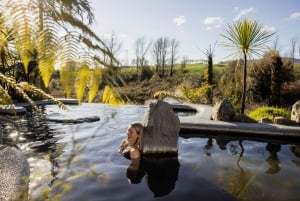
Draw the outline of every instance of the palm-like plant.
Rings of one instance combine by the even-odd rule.
[[[262,51],[266,48],[265,44],[269,41],[270,37],[276,33],[265,29],[264,25],[259,23],[258,21],[254,20],[243,19],[235,22],[231,25],[228,25],[228,29],[224,32],[226,33],[220,35],[226,39],[227,39],[227,42],[221,44],[230,48],[235,52],[232,54],[238,57],[243,56],[244,62],[243,85],[243,90],[241,106],[241,113],[243,114],[245,109],[246,89],[247,67],[247,60],[249,56],[254,55],[260,55]]]
[[[28,66],[33,60],[37,65],[45,87],[47,88],[52,74],[56,68],[62,68],[61,73],[72,69],[71,74],[77,75],[82,75],[82,73],[73,73],[81,69],[81,64],[83,64],[90,69],[101,68],[106,63],[101,60],[103,53],[116,61],[102,40],[90,29],[89,25],[93,22],[94,18],[90,3],[86,0],[22,0],[1,0],[0,5],[0,69],[2,73],[0,77],[0,81],[1,85],[0,89],[1,93],[0,100],[9,100],[9,94],[3,91],[7,91],[7,87],[19,86],[11,83],[16,83],[11,73],[11,67],[21,62],[24,67],[25,74],[28,74]],[[61,79],[68,95],[70,91],[70,86],[76,78],[66,81],[62,74]],[[99,81],[95,81],[95,76],[83,79],[81,78],[76,80],[82,80],[86,83],[88,79],[93,80],[90,85],[99,84]],[[89,57],[86,56],[86,52],[89,52]],[[96,86],[90,86],[94,90]],[[36,93],[40,90],[34,90]],[[77,60],[81,63],[77,64]],[[80,98],[82,96],[80,91]]]

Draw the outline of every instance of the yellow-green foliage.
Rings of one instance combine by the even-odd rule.
[[[115,105],[125,104],[125,101],[124,101],[118,97],[115,91],[108,85],[106,85],[103,93],[102,102],[105,103]]]
[[[89,91],[89,95],[88,102],[91,103],[94,99],[97,93],[99,86],[101,82],[101,80],[102,70],[99,68],[94,68],[96,69],[92,70],[92,76],[91,85]]]
[[[78,69],[76,80],[76,95],[79,102],[80,103],[83,97],[85,90],[87,86],[88,80],[89,82],[91,72],[90,71],[89,67],[87,65],[83,64],[81,68]]]
[[[31,85],[27,82],[24,82],[16,83],[15,80],[0,73],[0,80],[1,82],[5,82],[8,86],[16,90],[16,92],[32,105],[33,108],[38,111],[39,110],[37,106],[30,97],[29,94],[35,95],[38,96],[52,100],[56,104],[61,108],[63,109],[67,109],[65,105],[61,102],[57,100],[52,96],[46,93],[42,90],[38,88],[33,85]],[[7,91],[4,90],[1,85],[0,89],[0,93],[1,91],[4,93],[1,93],[0,98],[0,107],[7,107],[6,104],[12,104],[12,100],[8,95]],[[10,105],[11,108],[14,108],[14,105]]]
[[[290,113],[287,109],[274,107],[263,106],[255,109],[248,113],[248,116],[256,120],[260,120],[262,118],[268,118],[272,120],[276,117],[281,116],[289,119],[290,117]]]
[[[70,98],[71,96],[72,86],[73,88],[74,82],[74,73],[72,65],[76,65],[75,64],[70,62],[66,64],[67,65],[61,67],[60,70],[60,80],[63,86],[64,90],[66,94],[66,98]]]
[[[9,105],[13,104],[13,103],[12,99],[8,93],[9,92],[0,85],[0,107],[4,107],[4,106],[9,104]]]
[[[204,84],[203,86],[196,88],[190,88],[184,85],[180,85],[179,88],[180,92],[181,92],[183,97],[185,98],[187,102],[194,103],[207,103],[209,102],[208,98],[209,98],[207,95],[210,90],[211,90],[212,86],[207,84]]]
[[[160,100],[162,100],[166,97],[175,96],[173,95],[169,92],[167,91],[158,91],[154,94],[154,98]]]
[[[29,63],[32,59],[33,54],[35,46],[34,41],[35,43],[35,38],[36,30],[38,30],[36,20],[37,15],[35,15],[32,12],[26,12],[24,11],[28,9],[25,4],[19,4],[17,8],[16,5],[10,6],[12,7],[8,7],[6,11],[10,13],[11,20],[13,21],[14,36],[13,36],[16,40],[16,49],[21,59],[25,69],[26,75],[28,72],[28,67]]]
[[[52,24],[44,22],[44,30],[41,31],[38,37],[38,43],[37,47],[38,55],[38,66],[40,74],[46,87],[48,87],[51,76],[53,73],[55,69],[54,68],[56,60],[57,55],[56,55],[58,47],[57,43],[57,39],[53,34],[53,30],[56,30],[51,26]]]

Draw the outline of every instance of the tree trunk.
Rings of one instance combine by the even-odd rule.
[[[272,64],[273,62],[272,68],[273,68],[271,72],[271,98],[270,105],[273,106],[280,106],[280,99],[281,93],[280,93],[282,82],[280,76],[281,78],[281,74],[282,64],[283,64],[280,57],[276,56],[273,61]]]
[[[244,114],[245,107],[246,91],[246,86],[247,70],[247,56],[245,52],[244,54],[244,66],[243,81],[243,91],[242,95],[241,110],[241,114]]]
[[[209,54],[208,57],[208,62],[207,77],[207,84],[211,86],[213,85],[213,59],[212,54]],[[212,88],[207,92],[208,100],[209,102],[207,103],[211,103],[209,104],[213,103],[213,97]]]

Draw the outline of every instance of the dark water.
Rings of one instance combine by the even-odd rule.
[[[173,201],[182,200],[200,200],[215,201],[219,200],[292,201],[300,200],[300,158],[296,151],[300,149],[299,142],[286,143],[282,141],[268,142],[263,140],[235,139],[229,137],[215,136],[202,134],[197,137],[187,137],[189,134],[181,134],[179,141],[179,150],[178,157],[171,156],[159,157],[144,157],[137,172],[128,171],[130,161],[122,156],[117,152],[120,141],[124,139],[128,123],[135,121],[141,121],[146,110],[144,106],[122,106],[116,107],[99,104],[84,104],[80,106],[70,106],[70,111],[61,111],[55,106],[45,106],[45,113],[47,118],[66,119],[79,118],[98,115],[102,120],[91,123],[69,124],[51,122],[34,118],[30,115],[17,120],[23,131],[19,139],[21,149],[28,155],[31,168],[31,175],[30,192],[32,200],[61,200],[80,201],[84,200],[103,201],[126,201],[169,200]]]

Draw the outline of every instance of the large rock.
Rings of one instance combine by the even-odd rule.
[[[142,139],[142,150],[143,154],[170,153],[177,153],[178,149],[178,139],[180,128],[180,122],[178,116],[174,112],[170,104],[162,101],[157,101],[150,104],[148,110],[144,117],[143,124],[144,127]]]
[[[227,99],[223,99],[223,100],[217,103],[214,107],[212,111],[212,118],[213,120],[224,121],[231,121],[232,119],[235,115],[235,111],[233,106],[231,102]]]
[[[0,201],[23,200],[28,200],[28,195],[29,175],[30,173],[29,164],[24,154],[18,149],[14,147],[4,146],[6,145],[0,145]]]
[[[296,122],[299,123],[300,123],[300,100],[298,101],[292,106],[291,119],[291,120]]]
[[[294,126],[298,124],[296,122],[291,120],[284,117],[278,116],[280,117],[275,117],[274,119],[274,123],[277,124],[283,125]]]

